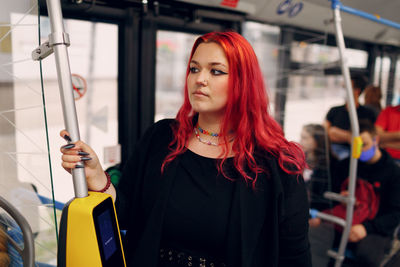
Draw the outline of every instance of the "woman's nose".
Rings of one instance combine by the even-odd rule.
[[[203,73],[202,72],[200,73],[199,74],[197,78],[197,83],[201,85],[206,86],[208,85],[208,80],[207,76]]]

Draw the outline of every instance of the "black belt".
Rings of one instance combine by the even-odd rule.
[[[210,259],[203,257],[198,257],[186,252],[178,251],[173,249],[169,249],[161,248],[159,256],[160,262],[165,264],[166,266],[170,265],[174,265],[192,267],[227,267],[227,265],[221,262]]]

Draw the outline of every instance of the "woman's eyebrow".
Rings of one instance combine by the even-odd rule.
[[[219,62],[210,62],[209,65],[214,66],[218,65],[219,66],[228,67],[224,64]]]
[[[207,64],[211,66],[218,66],[216,65],[221,66],[228,68],[227,67],[225,64],[219,62],[211,62]],[[200,63],[195,60],[194,61],[193,59],[189,62],[197,65],[200,65]]]

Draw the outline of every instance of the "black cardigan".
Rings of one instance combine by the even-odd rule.
[[[227,266],[254,267],[275,266],[284,267],[311,267],[311,259],[308,238],[308,202],[303,179],[286,173],[280,169],[275,159],[266,154],[255,156],[259,164],[268,170],[268,174],[259,175],[256,192],[242,181],[235,191],[232,205],[233,211],[229,218],[227,249]],[[157,267],[160,241],[164,215],[171,187],[176,172],[177,158],[167,166],[168,170],[165,175],[161,175],[161,165],[164,159],[169,152],[168,146],[172,139],[171,125],[175,120],[162,120],[153,125],[138,143],[134,153],[125,166],[121,180],[117,188],[117,194],[116,203],[120,228],[128,230],[124,247],[125,255],[129,266],[140,267]]]

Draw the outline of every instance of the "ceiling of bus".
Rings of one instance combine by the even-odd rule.
[[[331,33],[334,33],[333,24],[328,22],[332,20],[332,13],[329,0],[179,0],[186,2],[207,6],[219,7],[238,11],[246,13],[248,18],[280,25],[291,25],[307,29]],[[387,26],[356,16],[342,12],[342,22],[344,35],[356,39],[378,43],[400,46],[400,30]],[[383,18],[400,23],[400,17],[398,14],[400,11],[400,0],[343,0],[342,3],[347,6],[364,11],[368,13],[377,15]]]

